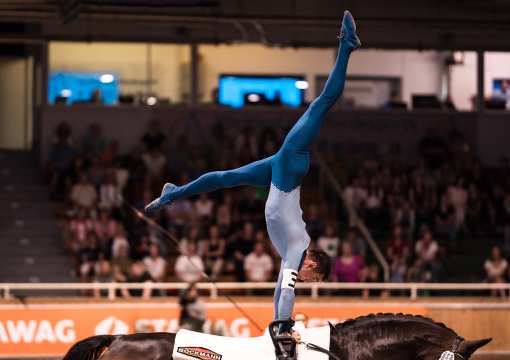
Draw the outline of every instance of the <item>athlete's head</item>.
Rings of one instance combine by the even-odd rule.
[[[300,280],[306,282],[313,282],[324,281],[328,279],[330,272],[331,266],[331,262],[329,257],[324,251],[315,249],[314,250],[308,249],[302,265],[298,275]]]

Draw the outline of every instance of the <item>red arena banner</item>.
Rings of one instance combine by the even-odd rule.
[[[0,305],[0,357],[31,356],[59,356],[64,354],[74,342],[89,336],[103,334],[120,334],[157,331],[174,332],[178,329],[179,308],[177,304],[147,303],[114,303],[112,304],[58,304]],[[357,316],[380,312],[409,313],[425,315],[427,310],[423,306],[410,304],[360,304],[356,303],[336,304],[301,303],[296,306],[296,312],[304,315],[307,327],[321,326],[328,322],[337,323]],[[207,307],[207,322],[204,329],[208,332],[239,337],[259,336],[261,332],[245,317],[229,303],[209,303]],[[272,320],[273,308],[272,303],[243,303],[239,305],[255,320],[260,328],[264,328]]]

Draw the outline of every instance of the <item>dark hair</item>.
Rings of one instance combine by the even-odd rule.
[[[313,249],[315,250],[308,250],[308,255],[311,260],[316,263],[315,270],[314,268],[315,273],[319,274],[321,278],[320,280],[328,280],[331,270],[331,261],[329,256],[322,250]]]

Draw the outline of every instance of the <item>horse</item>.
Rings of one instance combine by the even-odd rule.
[[[329,358],[344,360],[467,360],[479,348],[490,342],[491,338],[471,341],[466,340],[442,323],[436,322],[429,318],[417,315],[379,313],[345,321],[334,326],[330,324]],[[80,341],[70,348],[63,360],[132,360],[169,360],[173,354],[176,337],[175,333],[139,333],[127,335],[103,335],[93,336]],[[228,338],[234,349],[236,339]]]

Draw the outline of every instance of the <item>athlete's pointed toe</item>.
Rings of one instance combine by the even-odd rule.
[[[351,13],[347,10],[344,12],[344,16],[342,20],[342,26],[340,34],[340,39],[354,50],[361,46],[361,42],[357,34],[356,29],[356,24],[354,19]]]
[[[145,210],[146,213],[151,213],[157,210],[161,207],[160,200],[160,198],[157,198],[147,205],[144,210]]]

